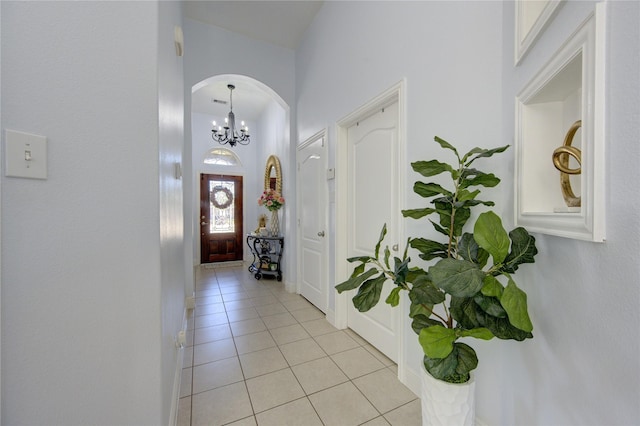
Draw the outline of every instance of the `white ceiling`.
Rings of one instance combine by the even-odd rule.
[[[236,32],[251,38],[268,42],[286,48],[295,49],[324,1],[307,0],[285,1],[271,1],[267,0],[253,1],[236,0],[232,1],[184,1],[184,17]],[[233,101],[234,111],[237,120],[256,121],[271,98],[260,89],[242,81],[229,81],[225,79],[216,81],[194,92],[192,96],[192,111],[225,117],[230,109],[228,104],[213,103],[214,99],[229,102],[229,94],[228,83],[234,84],[236,88],[233,92]]]

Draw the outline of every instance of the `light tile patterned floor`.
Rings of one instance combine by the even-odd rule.
[[[196,280],[196,307],[189,315],[178,419],[179,426],[221,425],[328,426],[376,425],[417,426],[421,424],[420,400],[397,380],[396,365],[352,331],[336,329],[325,320],[324,314],[300,296],[286,292],[282,283],[264,278],[258,282],[244,267],[229,267],[213,269],[198,268]]]

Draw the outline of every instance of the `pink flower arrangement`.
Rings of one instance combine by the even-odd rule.
[[[266,207],[269,211],[276,211],[280,209],[283,205],[285,200],[277,190],[269,189],[264,191],[258,200],[258,205]]]

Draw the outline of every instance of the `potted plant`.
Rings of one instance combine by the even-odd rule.
[[[453,424],[465,424],[473,422],[473,392],[471,372],[477,367],[478,361],[475,351],[460,339],[472,338],[489,340],[495,337],[520,341],[532,337],[532,324],[528,315],[526,294],[517,285],[512,277],[522,263],[533,263],[537,251],[534,238],[522,226],[507,233],[498,215],[491,211],[486,211],[478,215],[472,227],[469,221],[474,210],[481,206],[493,206],[494,202],[479,200],[480,187],[495,187],[501,180],[493,174],[483,172],[471,166],[479,159],[491,157],[506,150],[509,145],[492,149],[475,148],[461,157],[455,147],[439,137],[434,140],[443,148],[454,152],[457,162],[453,165],[434,160],[413,162],[412,169],[426,178],[446,173],[449,183],[443,186],[434,182],[415,182],[413,189],[415,193],[430,200],[430,205],[423,208],[402,210],[403,216],[418,219],[431,216],[430,222],[441,240],[418,237],[409,238],[402,258],[394,257],[392,263],[389,248],[381,249],[386,232],[386,223],[371,256],[348,258],[348,262],[357,264],[350,278],[336,286],[338,293],[358,289],[352,300],[355,307],[365,313],[379,302],[384,283],[390,279],[395,286],[385,301],[392,306],[398,306],[402,290],[409,296],[412,325],[424,353],[425,380],[437,379],[434,384],[423,386],[423,420],[427,425],[441,421],[428,417],[440,414],[424,412],[428,405],[438,410],[438,404],[430,401],[427,392],[437,384],[466,384],[471,400],[456,419],[441,420]],[[424,268],[425,261],[413,266],[408,253],[409,246],[417,251],[421,260],[430,262],[430,266]],[[460,386],[447,386],[454,392],[460,392]]]

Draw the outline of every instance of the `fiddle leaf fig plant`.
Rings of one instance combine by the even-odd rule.
[[[349,279],[336,286],[338,293],[358,289],[351,301],[360,312],[367,312],[380,301],[384,284],[389,280],[395,285],[384,302],[394,306],[399,305],[401,292],[406,291],[410,302],[409,314],[412,320],[412,326],[423,349],[425,368],[434,378],[453,383],[464,383],[470,379],[470,372],[477,367],[478,361],[475,351],[460,340],[468,338],[490,340],[494,337],[521,341],[532,337],[533,326],[528,314],[526,293],[516,285],[513,276],[521,264],[532,263],[537,252],[534,238],[521,226],[507,233],[499,216],[491,210],[480,213],[472,227],[469,221],[473,209],[480,206],[493,207],[495,202],[480,200],[481,187],[495,187],[501,180],[493,174],[483,172],[471,166],[479,159],[491,157],[506,150],[509,145],[492,149],[475,148],[461,156],[453,145],[436,136],[435,141],[444,149],[452,151],[458,161],[452,165],[435,160],[415,162],[411,164],[414,171],[427,178],[442,174],[448,175],[449,184],[415,182],[413,191],[430,202],[427,207],[401,211],[403,216],[418,219],[429,217],[430,224],[442,238],[438,240],[421,237],[409,238],[402,258],[392,257],[388,246],[381,250],[388,228],[383,226],[372,256],[358,256],[346,260],[356,265]],[[408,251],[409,247],[416,250],[420,259],[429,263],[429,267],[412,266]]]

